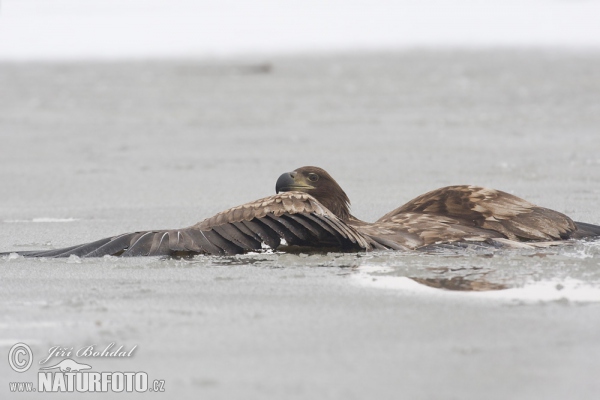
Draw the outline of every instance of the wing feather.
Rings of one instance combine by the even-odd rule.
[[[276,248],[280,243],[280,239],[277,233],[268,226],[263,223],[258,219],[254,220],[246,221],[240,221],[244,226],[259,236],[261,243],[264,243],[271,248]]]
[[[261,250],[264,244],[272,248],[277,248],[283,239],[289,244],[305,246],[324,247],[336,246],[341,250],[368,250],[374,247],[372,240],[364,237],[355,229],[339,219],[312,196],[301,192],[285,192],[229,209],[187,228],[172,230],[160,230],[129,233],[85,244],[59,249],[36,252],[22,252],[23,255],[38,257],[66,257],[70,255],[77,255],[83,257],[97,257],[107,255],[138,256],[148,256],[179,255],[205,253],[220,255],[238,254],[250,250]]]
[[[227,224],[219,226],[212,228],[224,238],[230,241],[245,250],[250,250],[260,248],[260,243],[248,236],[242,232],[233,224]]]
[[[295,236],[282,224],[278,220],[270,219],[269,215],[265,215],[265,217],[260,219],[261,222],[266,225],[276,233],[278,237],[283,239],[290,243],[294,242]],[[280,244],[278,243],[275,247],[276,247]]]
[[[202,232],[209,242],[220,249],[222,249],[217,253],[212,254],[225,255],[229,255],[238,254],[242,252],[242,248],[236,245],[219,234],[213,230],[208,231],[204,231]]]
[[[65,248],[55,249],[51,250],[31,251],[17,252],[20,254],[29,257],[57,257],[61,254],[78,248],[83,245],[79,244],[77,245]]]
[[[322,241],[330,245],[341,245],[344,239],[342,235],[336,228],[331,226],[327,220],[323,218],[318,218],[312,214],[303,214],[303,217],[311,221],[321,227],[327,234],[326,238],[322,238]]]
[[[127,250],[123,252],[122,257],[141,256],[147,256],[150,252],[155,234],[155,232],[149,232],[145,232],[135,239],[136,240],[129,243],[131,243]]]
[[[242,222],[233,222],[232,224],[244,234],[253,240],[257,243],[256,246],[260,247],[261,239],[259,235],[255,232],[250,229]]]
[[[233,225],[248,237],[266,244],[272,248],[278,247],[282,238],[289,244],[320,246],[339,246],[340,250],[353,249],[370,249],[371,245],[363,236],[352,227],[340,220],[310,195],[300,192],[285,192],[226,210],[187,229],[198,229],[202,231],[208,231],[217,229],[221,234],[224,226]],[[232,241],[239,241],[240,237],[233,235],[230,231],[226,238]]]
[[[482,241],[494,238],[505,238],[516,241],[543,241],[568,239],[577,229],[572,220],[565,215],[558,212],[537,206],[523,199],[502,191],[475,186],[463,185],[446,187],[429,192],[414,199],[380,218],[371,229],[371,234],[378,229],[392,229],[386,236],[411,248],[415,248],[435,243],[461,241]],[[418,237],[417,241],[412,240],[407,234]]]
[[[212,238],[215,234],[210,231],[204,232],[200,230],[188,229],[187,228],[186,232],[192,239],[197,246],[201,249],[198,253],[204,252],[209,254],[218,255],[223,255],[225,254],[222,248],[213,243]]]
[[[169,250],[169,245],[168,232],[156,232],[153,238],[152,245],[148,254],[150,256],[156,256],[164,254],[168,254]]]
[[[508,222],[517,221],[521,223],[514,226],[527,226],[530,231],[529,235],[544,234],[543,229],[553,227],[556,231],[569,232],[575,229],[573,222],[565,215],[552,210],[539,207],[523,199],[502,191],[469,185],[446,187],[429,192],[416,198],[381,218],[378,222],[384,222],[393,220],[395,216],[407,213],[418,213],[443,216],[459,219],[464,223],[472,226],[483,227],[490,222],[498,222],[509,228]]]
[[[308,221],[306,219],[302,214],[290,214],[286,216],[286,217],[294,221],[303,227],[314,237],[319,239],[323,237],[323,228],[319,225],[312,224]]]
[[[111,240],[103,245],[96,248],[84,255],[86,257],[102,257],[106,255],[117,255],[121,254],[124,250],[128,248],[133,238],[139,235],[135,232],[121,235],[111,238]]]
[[[271,214],[266,215],[279,224],[283,225],[290,234],[293,235],[292,241],[288,244],[299,244],[306,243],[310,238],[310,233],[301,225],[292,219],[289,219],[287,214],[284,214],[279,217],[276,217]]]
[[[113,239],[106,238],[97,241],[81,245],[74,249],[54,255],[53,257],[68,257],[72,255],[83,257],[100,246],[103,246]],[[42,257],[46,257],[43,254]]]

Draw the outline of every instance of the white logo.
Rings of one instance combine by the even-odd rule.
[[[37,392],[131,392],[164,391],[164,381],[155,380],[150,388],[147,372],[77,372],[72,369],[68,372],[38,372],[38,379]],[[84,364],[74,363],[79,366],[84,365],[85,367],[92,368]],[[60,364],[66,361],[73,361],[71,360],[64,360]],[[62,366],[56,366],[62,370]]]
[[[9,352],[8,359],[10,365],[13,370],[17,372],[22,373],[26,371],[31,367],[33,360],[33,354],[30,347],[23,343],[17,343],[11,347]]]
[[[48,370],[52,369],[59,368],[61,372],[78,372],[84,370],[91,369],[90,365],[79,363],[71,359],[65,359],[55,365],[47,367],[40,368],[40,370]]]
[[[147,373],[142,371],[134,372],[122,372],[118,371],[106,372],[98,372],[86,371],[92,369],[91,365],[78,362],[70,358],[66,358],[53,365],[40,368],[37,374],[37,386],[32,382],[9,382],[9,388],[11,392],[165,392],[165,380],[150,380]],[[44,364],[52,358],[70,356],[74,353],[78,357],[131,357],[137,345],[127,351],[121,346],[115,349],[115,343],[111,343],[102,350],[96,349],[95,345],[85,346],[76,351],[72,348],[57,346],[50,348],[47,357],[39,361],[40,364]],[[21,373],[26,371],[32,366],[33,356],[31,348],[23,343],[17,343],[9,350],[8,359],[11,368],[15,371]],[[46,372],[46,370],[58,370],[56,371]]]

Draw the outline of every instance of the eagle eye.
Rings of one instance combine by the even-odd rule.
[[[307,175],[309,181],[314,182],[318,181],[319,180],[319,176],[317,174],[313,173],[309,173],[308,176]]]

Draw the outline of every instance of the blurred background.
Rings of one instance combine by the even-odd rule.
[[[500,2],[481,0],[446,1],[442,0],[331,0],[326,2],[315,0],[292,1],[258,0],[250,2],[225,0],[112,0],[98,1],[64,0],[3,0],[1,6],[0,33],[0,59],[35,59],[207,57],[262,53],[282,53],[404,49],[418,47],[476,47],[509,46],[598,47],[600,43],[600,2],[593,0],[508,0]]]
[[[589,172],[599,165],[596,126],[600,113],[599,89],[600,9],[599,1],[535,0],[494,2],[477,0],[280,1],[106,0],[6,0],[1,3],[0,26],[0,99],[3,142],[13,148],[0,172],[15,189],[3,198],[5,207],[21,207],[24,194],[32,190],[44,195],[28,197],[40,206],[64,204],[64,187],[82,188],[70,194],[79,204],[124,203],[123,195],[139,206],[195,206],[183,220],[199,215],[198,204],[209,205],[212,199],[220,199],[208,212],[272,193],[274,179],[282,172],[310,163],[326,168],[346,187],[359,215],[372,219],[432,187],[467,182],[501,188],[567,212],[582,212],[581,219],[591,217],[571,200],[580,189],[565,187],[561,198],[553,199],[543,195],[559,181],[574,185],[573,171],[579,171],[587,191]],[[223,177],[252,164],[257,179],[224,184]],[[364,176],[364,165],[382,164],[375,176]],[[365,184],[383,194],[374,200]],[[184,193],[174,189],[198,181]],[[55,172],[50,180],[43,174],[50,166]],[[131,182],[146,183],[132,191]],[[588,201],[585,192],[577,198]]]

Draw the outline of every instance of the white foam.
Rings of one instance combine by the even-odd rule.
[[[9,223],[57,223],[72,222],[77,221],[80,219],[72,218],[60,218],[44,217],[40,217],[38,218],[34,218],[30,220],[5,220],[2,222]]]
[[[31,329],[46,328],[50,328],[59,326],[63,326],[67,323],[60,322],[48,321],[41,321],[37,322],[33,321],[27,321],[23,322],[11,322],[10,324],[6,323],[0,323],[0,330],[21,329]]]
[[[512,288],[501,290],[479,291],[456,291],[433,288],[419,283],[407,277],[384,275],[373,275],[381,273],[392,272],[392,267],[361,266],[351,277],[356,284],[373,288],[394,290],[403,293],[418,296],[435,296],[468,299],[484,299],[511,302],[521,302],[530,303],[556,301],[583,302],[600,302],[600,288],[580,280],[571,278],[546,280],[529,283],[521,287]]]
[[[82,263],[82,259],[78,256],[71,254],[67,259],[67,261],[66,262],[70,264],[74,264],[74,263],[78,264]]]
[[[77,219],[73,218],[56,218],[46,217],[42,217],[40,218],[34,218],[33,217],[32,222],[44,222],[42,223],[51,222],[70,222],[77,221]]]
[[[0,339],[0,347],[3,347],[12,346],[18,343],[25,343],[31,345],[37,345],[42,342],[38,340],[32,339],[14,338],[12,339],[9,338],[5,339]]]

